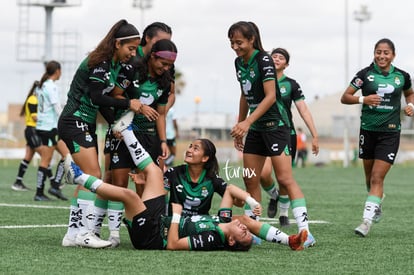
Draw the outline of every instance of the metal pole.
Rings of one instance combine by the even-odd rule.
[[[344,27],[345,43],[345,74],[344,72],[345,80],[345,88],[346,86],[347,88],[349,79],[348,80],[349,62],[349,45],[348,16],[348,0],[345,0],[345,6],[344,21],[345,29]],[[350,159],[349,158],[349,120],[348,113],[346,109],[346,106],[344,106],[344,135],[343,140],[344,144],[344,154],[343,167],[345,168],[349,166]]]
[[[45,8],[46,15],[45,28],[45,40],[44,51],[43,62],[45,63],[51,60],[52,54],[52,17],[53,7],[47,6]]]

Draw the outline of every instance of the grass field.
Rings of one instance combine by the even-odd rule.
[[[1,179],[0,188],[0,274],[119,274],[123,273],[142,274],[386,274],[414,274],[414,242],[410,235],[413,219],[410,215],[411,211],[411,202],[414,195],[413,165],[396,165],[390,172],[386,180],[385,191],[387,195],[383,208],[384,213],[382,221],[373,227],[368,237],[362,238],[355,235],[353,229],[360,223],[366,193],[363,181],[362,167],[343,168],[334,166],[298,168],[294,169],[295,176],[305,193],[311,223],[310,228],[317,241],[316,246],[300,252],[291,251],[288,247],[264,242],[260,245],[255,245],[248,253],[222,252],[194,252],[142,251],[134,250],[130,244],[125,226],[121,228],[121,244],[119,248],[97,250],[82,248],[61,248],[61,240],[66,231],[69,203],[57,200],[49,202],[33,202],[35,183],[36,168],[31,165],[25,177],[25,182],[33,191],[25,192],[12,191],[10,187],[15,177],[18,161],[0,162]],[[71,195],[75,186],[67,186],[64,190],[65,195]],[[296,224],[284,230],[288,233],[296,233]],[[242,184],[241,179],[233,179],[231,183]],[[106,226],[103,230],[104,238],[108,235]],[[264,206],[267,206],[267,196],[265,195]],[[217,199],[212,212],[216,211]],[[277,226],[276,220],[270,221]]]

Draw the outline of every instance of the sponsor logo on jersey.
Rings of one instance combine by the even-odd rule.
[[[379,96],[384,97],[385,94],[389,94],[394,92],[395,89],[394,86],[393,86],[389,84],[378,84],[378,88],[377,93]]]

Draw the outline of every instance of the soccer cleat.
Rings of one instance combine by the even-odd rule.
[[[95,248],[102,248],[109,247],[113,244],[109,241],[103,240],[98,237],[92,232],[88,232],[82,235],[78,234],[75,239],[76,246],[77,245],[82,247]]]
[[[305,242],[308,238],[310,234],[307,233],[309,232],[305,229],[298,234],[289,236],[288,244],[291,249],[297,251],[303,250],[305,247]]]
[[[18,191],[26,191],[31,190],[25,186],[22,182],[15,182],[11,187],[13,190]]]
[[[290,222],[288,217],[286,216],[280,216],[279,218],[279,222],[281,227],[288,227],[290,226]]]
[[[45,195],[43,194],[39,195],[35,195],[34,200],[37,201],[51,201],[51,199]]]
[[[267,214],[269,218],[273,218],[275,217],[277,212],[278,197],[277,195],[276,199],[271,198],[269,202],[267,210]]]
[[[48,193],[62,200],[66,201],[68,200],[67,197],[65,197],[60,189],[58,189],[51,187],[50,189],[49,187]]]
[[[356,228],[355,229],[355,233],[360,236],[362,237],[366,237],[368,235],[371,225],[367,220],[364,220],[364,222]]]
[[[62,246],[65,247],[73,247],[77,246],[76,242],[75,241],[75,237],[71,237],[67,234],[66,233],[62,241]]]
[[[74,179],[82,175],[83,173],[79,166],[74,163],[72,159],[65,158],[64,167],[65,171],[65,175],[64,175],[67,182],[71,184],[76,184]]]
[[[120,237],[113,236],[109,236],[108,241],[111,242],[111,247],[114,248],[119,246],[120,244]]]
[[[131,111],[128,111],[122,115],[114,124],[111,129],[115,132],[121,132],[126,129],[127,129],[130,124],[132,123],[135,113]]]
[[[383,194],[379,207],[380,208],[375,209],[375,213],[373,218],[373,222],[376,223],[380,222],[380,221],[382,217],[382,205],[385,198],[386,197],[384,193]]]
[[[315,239],[311,233],[308,233],[308,235],[306,241],[304,243],[304,247],[307,248],[312,247],[316,244],[316,240]]]

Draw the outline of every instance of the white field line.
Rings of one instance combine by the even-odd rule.
[[[15,207],[32,208],[38,208],[55,209],[69,209],[71,208],[66,206],[62,206],[44,205],[40,205],[22,204],[14,204],[0,203],[0,207]]]

